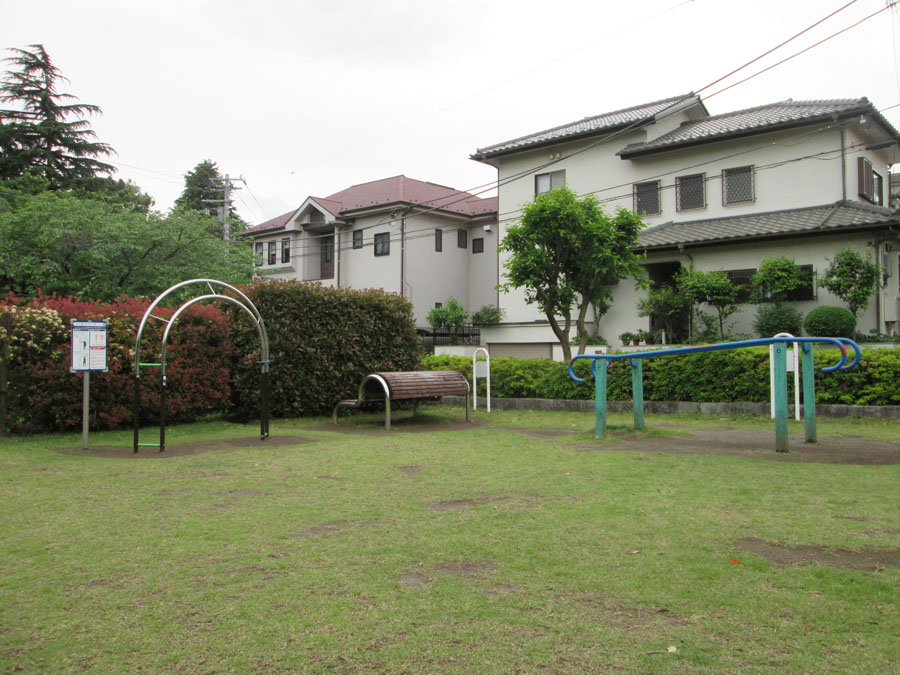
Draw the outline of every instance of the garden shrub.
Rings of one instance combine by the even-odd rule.
[[[856,328],[856,319],[850,310],[840,307],[823,305],[815,308],[808,313],[804,321],[804,328],[807,335],[821,337],[840,337],[851,338]]]
[[[788,305],[780,302],[760,305],[753,325],[754,330],[759,337],[771,337],[779,333],[786,332],[796,336],[801,335],[803,321],[801,313]]]
[[[767,346],[646,359],[643,363],[645,401],[738,402],[769,402],[769,358]],[[865,350],[860,364],[852,371],[822,374],[821,368],[837,364],[840,355],[836,349],[816,349],[814,353],[817,402],[874,405],[900,405],[900,353],[890,349]],[[509,357],[491,358],[491,396],[512,398],[593,399],[594,387],[587,360],[576,361],[575,372],[587,382],[578,384],[569,378],[567,365],[547,359],[532,359]],[[608,400],[627,401],[632,399],[631,368],[626,360],[612,361],[608,369]],[[457,370],[471,380],[471,359],[466,357],[428,355],[422,359],[422,370]]]
[[[267,330],[270,350],[270,412],[275,417],[290,417],[330,413],[338,400],[356,397],[360,381],[371,372],[415,370],[420,360],[411,303],[399,296],[379,290],[337,289],[292,281],[259,281],[242,288],[260,312]],[[229,310],[241,359],[235,364],[233,410],[236,419],[244,420],[259,417],[259,370],[258,359],[259,337],[243,312],[236,307]]]
[[[9,342],[8,365],[8,413],[6,431],[21,433],[59,431],[80,428],[82,421],[82,375],[70,372],[69,319],[109,320],[108,373],[93,373],[90,384],[90,428],[98,430],[127,427],[132,424],[134,343],[139,323],[150,300],[121,297],[112,303],[104,304],[40,295],[30,303],[9,296],[0,306],[1,324]],[[171,422],[189,422],[211,414],[223,413],[228,409],[230,396],[230,365],[234,357],[234,349],[225,315],[215,307],[194,306],[179,318],[177,326],[171,331],[167,350],[168,418]],[[142,370],[141,418],[144,424],[152,424],[159,416],[159,368]],[[142,344],[142,361],[158,361],[163,325],[151,320],[145,329]],[[172,314],[172,310],[160,307],[154,313],[164,319]]]

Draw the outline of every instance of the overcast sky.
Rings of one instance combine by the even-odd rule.
[[[167,210],[183,188],[183,175],[203,159],[213,159],[223,173],[246,178],[234,204],[247,221],[257,223],[297,207],[307,195],[324,196],[358,183],[401,174],[470,191],[497,178],[494,169],[467,159],[477,148],[603,112],[696,91],[847,4],[850,0],[543,0],[217,0],[69,0],[5,1],[0,20],[0,48],[42,43],[69,82],[61,89],[104,110],[90,121],[99,138],[115,148],[118,177],[130,179],[155,198],[157,208]],[[712,115],[781,100],[867,97],[881,110],[900,104],[897,46],[900,35],[900,6],[888,10],[754,79],[707,99],[720,85],[701,92]],[[887,6],[886,0],[858,0],[832,18],[724,83],[732,83],[807,47]],[[900,109],[885,110],[885,117],[898,126]]]

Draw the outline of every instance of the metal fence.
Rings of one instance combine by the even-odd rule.
[[[481,336],[481,327],[472,325],[466,325],[460,328],[450,327],[435,330],[430,328],[418,328],[417,332],[422,342],[423,351],[434,353],[435,346],[456,345],[476,345],[480,344]]]

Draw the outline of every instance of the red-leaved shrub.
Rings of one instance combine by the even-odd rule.
[[[70,372],[69,319],[109,320],[108,373],[92,373],[90,384],[90,429],[112,429],[126,427],[132,424],[134,351],[137,329],[150,300],[122,297],[113,303],[105,304],[42,295],[27,303],[11,296],[0,302],[0,356],[6,359],[9,391],[6,430],[20,434],[80,428],[82,415],[82,375]],[[231,393],[230,381],[235,349],[224,313],[216,307],[195,305],[183,314],[170,332],[167,354],[167,421],[185,422],[228,410]],[[142,368],[141,422],[151,426],[159,417],[160,368]],[[143,333],[141,357],[142,362],[159,362],[164,322],[151,318]],[[172,315],[174,310],[158,307],[153,314],[164,319]]]

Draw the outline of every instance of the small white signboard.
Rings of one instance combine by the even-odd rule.
[[[108,321],[100,321],[71,319],[71,357],[70,372],[107,372],[108,368]]]

